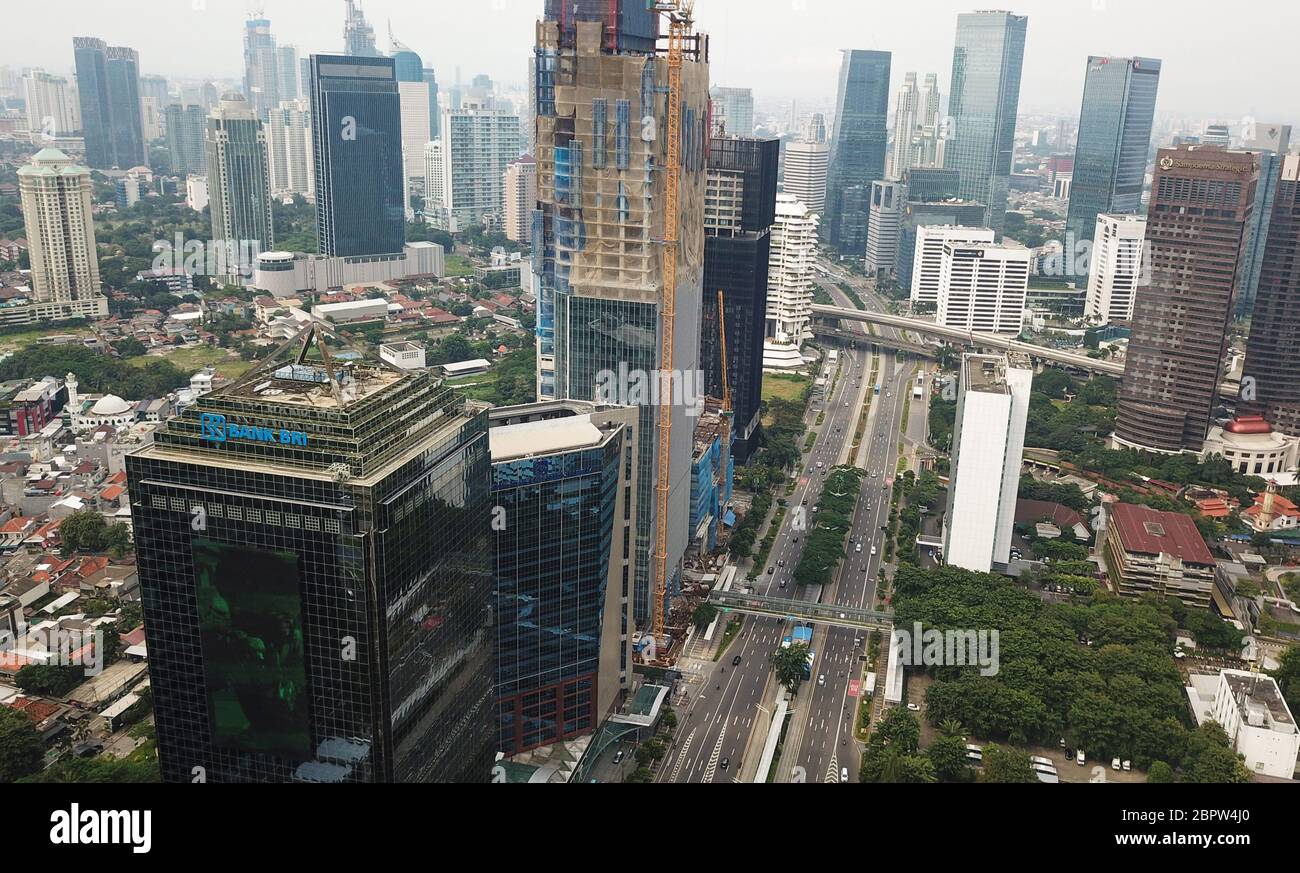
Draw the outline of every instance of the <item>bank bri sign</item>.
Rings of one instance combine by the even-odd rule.
[[[307,447],[309,438],[304,432],[229,423],[224,415],[204,412],[201,417],[201,437],[203,441],[213,443],[224,443],[230,440],[240,440],[300,447]]]

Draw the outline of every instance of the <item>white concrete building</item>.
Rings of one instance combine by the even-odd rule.
[[[278,198],[295,195],[313,199],[315,192],[315,183],[309,101],[303,99],[283,102],[270,112],[265,128],[267,134],[270,186],[272,195]]]
[[[919,303],[937,306],[938,302],[944,247],[949,242],[975,243],[982,242],[992,243],[995,239],[995,232],[990,228],[949,225],[925,225],[917,227],[912,272],[910,298],[913,304]]]
[[[1146,224],[1145,215],[1103,214],[1098,215],[1092,249],[1085,310],[1085,317],[1098,324],[1105,324],[1115,321],[1130,322],[1133,315],[1136,292],[1141,280],[1144,266],[1143,253]]]
[[[989,243],[965,243],[949,242],[945,246],[941,265],[937,323],[949,327],[986,333],[1019,334],[1023,325],[1029,274],[1033,257],[1031,250],[1021,247],[1000,246]]]
[[[905,187],[900,181],[872,181],[865,264],[868,274],[894,271],[898,247],[902,208],[905,195]]]
[[[1300,748],[1300,732],[1275,680],[1268,675],[1238,670],[1222,670],[1217,677],[1211,674],[1192,674],[1186,688],[1197,723],[1214,720],[1223,727],[1235,751],[1243,756],[1246,768],[1261,775],[1284,779],[1293,779]]]
[[[108,315],[107,299],[102,293],[94,230],[91,174],[88,168],[74,164],[61,150],[46,148],[37,153],[29,164],[17,170],[18,184],[28,243],[34,299],[26,305],[25,316],[32,321],[69,318],[102,318]],[[5,314],[5,323],[14,323],[10,313]]]
[[[441,245],[429,242],[414,242],[405,244],[401,257],[370,260],[363,259],[333,258],[289,252],[262,252],[257,257],[251,287],[267,292],[279,300],[289,300],[304,292],[324,292],[330,289],[358,283],[374,283],[422,276],[439,277],[446,275],[444,250]]]
[[[429,86],[426,82],[398,81],[404,168],[408,192],[424,196],[426,188],[425,163],[425,149],[430,139],[430,119]]]
[[[787,145],[784,149],[782,190],[806,205],[809,211],[819,216],[824,212],[829,161],[829,145],[824,142],[794,142]]]
[[[426,215],[436,227],[451,232],[457,232],[475,223],[498,224],[504,216],[505,169],[522,154],[524,142],[518,116],[479,104],[468,103],[457,109],[444,109],[441,122],[441,184],[433,183],[429,186],[435,196],[426,197]]]
[[[57,76],[40,69],[33,69],[24,74],[23,82],[29,131],[33,134],[33,143],[38,138],[68,136],[80,130],[79,106],[75,90],[64,77]]]
[[[944,562],[976,572],[989,572],[995,564],[1009,563],[1033,372],[1029,358],[1013,355],[967,355],[963,357],[952,442],[950,483],[943,535]]]
[[[508,165],[505,178],[505,210],[503,231],[508,239],[521,244],[529,244],[531,237],[531,220],[537,204],[537,162],[528,154]]]
[[[197,212],[201,212],[209,206],[209,196],[207,176],[189,176],[186,180],[186,205],[191,209]]]
[[[767,310],[767,336],[779,343],[788,343],[798,347],[806,337],[811,319],[813,266],[815,261],[819,219],[801,202],[788,193],[777,196],[775,223],[773,227],[770,247]]]

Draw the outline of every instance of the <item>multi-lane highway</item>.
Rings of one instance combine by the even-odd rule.
[[[757,593],[864,607],[875,606],[877,580],[884,558],[882,529],[888,520],[890,495],[897,464],[900,426],[915,364],[882,348],[873,357],[864,325],[862,348],[843,350],[833,388],[810,404],[809,420],[826,413],[795,489],[766,565],[756,568],[759,577],[753,584]],[[696,660],[687,665],[689,696],[674,745],[658,774],[658,781],[683,782],[751,781],[754,777],[778,692],[769,659],[791,628],[778,619],[747,617],[742,632],[719,661]],[[813,637],[813,676],[792,700],[785,746],[774,776],[779,781],[839,782],[844,774],[855,781],[861,752],[852,732],[858,698],[850,695],[850,684],[861,678],[865,635],[847,629],[818,627]],[[798,589],[791,580],[827,471],[840,464],[854,464],[864,471],[859,498],[839,575],[828,586]],[[860,446],[853,445],[860,413],[869,395],[872,407]],[[852,282],[867,305],[884,307],[864,283]],[[826,286],[838,304],[850,305],[838,288]],[[847,276],[832,274],[837,281],[852,281]]]

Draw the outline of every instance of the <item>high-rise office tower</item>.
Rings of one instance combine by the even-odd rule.
[[[1034,253],[1029,249],[1019,246],[1001,246],[990,243],[949,242],[944,245],[940,273],[936,323],[946,327],[983,333],[1019,334],[1023,326],[1028,280]]]
[[[1231,143],[1231,135],[1229,126],[1225,124],[1208,124],[1201,138],[1201,143],[1207,145],[1212,145],[1224,147],[1228,147]]]
[[[910,298],[913,304],[938,305],[942,281],[942,272],[945,248],[950,243],[992,243],[996,236],[990,228],[966,225],[922,225],[915,228],[911,271]]]
[[[229,246],[256,243],[259,251],[271,251],[274,243],[266,133],[253,107],[237,92],[225,96],[209,118],[205,135],[205,150],[214,243]]]
[[[777,198],[770,250],[767,303],[767,336],[779,342],[801,346],[811,321],[812,293],[812,269],[816,256],[818,217],[810,212],[806,206],[788,194],[781,194]]]
[[[1138,286],[1142,279],[1146,218],[1138,215],[1112,215],[1102,214],[1097,217],[1088,281],[1085,315],[1089,320],[1101,324],[1132,321]]]
[[[459,109],[444,108],[441,129],[443,177],[440,200],[427,199],[426,212],[436,226],[455,233],[475,223],[501,220],[505,207],[504,183],[506,168],[522,155],[524,140],[518,117],[512,113],[473,102],[470,97]]]
[[[631,649],[632,607],[629,582],[635,561],[630,545],[635,529],[636,496],[631,471],[637,445],[637,410],[632,407],[602,407],[574,400],[492,410],[489,435],[493,468],[493,505],[501,508],[505,522],[494,533],[494,587],[496,627],[495,692],[499,729],[497,749],[508,756],[594,732],[628,688],[632,669]]]
[[[536,209],[537,199],[537,162],[529,155],[525,155],[508,165],[505,175],[504,188],[504,232],[508,239],[526,245],[530,243],[533,213]]]
[[[276,50],[277,72],[277,87],[280,103],[301,99],[305,97],[300,73],[301,65],[298,50],[295,45],[279,45]]]
[[[405,193],[399,93],[392,58],[311,55],[311,109],[319,253],[327,257],[400,257],[405,244]]]
[[[827,129],[825,117],[822,113],[814,113],[809,118],[804,130],[803,135],[804,142],[822,144],[827,144],[828,140],[827,135]]]
[[[895,181],[902,180],[911,167],[935,167],[940,156],[940,96],[935,73],[926,74],[923,85],[918,87],[916,73],[910,72],[905,75],[904,84],[896,96],[894,138],[890,153],[888,178]]]
[[[195,105],[182,106],[178,104],[169,104],[164,112],[167,145],[170,156],[170,164],[172,172],[185,175],[202,175],[207,171],[204,145],[208,114],[201,106]]]
[[[1092,239],[1100,214],[1134,214],[1140,211],[1161,67],[1160,61],[1153,59],[1090,56],[1088,60],[1077,142],[1069,191],[1069,208],[1066,226],[1067,238],[1078,244]]]
[[[248,104],[259,119],[265,120],[272,109],[280,104],[284,98],[280,97],[281,63],[275,39],[271,33],[269,20],[261,17],[246,20],[244,38],[244,94]]]
[[[820,215],[825,211],[827,182],[829,163],[829,146],[824,142],[791,142],[785,146],[782,160],[783,164],[782,191],[804,203],[815,214]]]
[[[887,126],[891,53],[882,51],[844,50],[839,78],[834,131],[831,141],[826,199],[826,216],[829,239],[842,255],[862,256],[865,246],[866,205],[869,200],[871,182],[885,178],[887,147]],[[861,224],[862,233],[845,232],[845,219],[848,212],[855,212],[847,220]],[[851,208],[843,203],[844,193],[849,188],[859,189]]]
[[[871,197],[871,184],[849,186],[839,190],[839,221],[837,237],[837,246],[841,254],[859,260],[865,257],[869,225]]]
[[[1247,356],[1243,373],[1243,387],[1249,383],[1252,395],[1248,403],[1258,408],[1274,427],[1290,436],[1300,436],[1300,338],[1300,213],[1300,155],[1290,154],[1282,158],[1263,255],[1257,295],[1253,311]]]
[[[366,20],[358,0],[345,0],[346,8],[344,43],[344,55],[358,57],[379,57],[381,53],[377,51],[374,29]]]
[[[712,140],[705,205],[705,254],[701,357],[707,395],[720,399],[724,395],[721,327],[725,325],[726,381],[732,400],[734,442],[732,455],[742,463],[754,451],[753,438],[761,421],[761,394],[772,224],[775,220],[780,143],[776,139],[729,138]],[[723,294],[723,323],[718,322],[717,292]]]
[[[914,288],[917,245],[919,228],[944,225],[981,228],[986,215],[985,205],[958,199],[959,177],[955,170],[913,167],[906,175],[904,187],[905,201],[899,218],[898,249],[895,261],[896,281],[900,289]],[[932,305],[937,302],[937,278],[933,278],[926,297]],[[930,264],[936,272],[932,276],[937,277],[938,253],[936,249]]]
[[[402,371],[355,348],[347,362],[318,347],[325,328],[313,324],[285,359],[275,355],[230,386],[205,395],[158,431],[153,443],[126,460],[162,775],[166,782],[487,782],[496,746],[492,699],[491,475],[486,412],[476,412],[426,370]]]
[[[74,164],[62,151],[46,147],[17,172],[20,198],[29,248],[32,289],[36,298],[36,316],[41,319],[73,318],[77,317],[100,318],[108,316],[107,299],[101,292],[94,228],[91,174],[87,168]]]
[[[1011,169],[1027,23],[1027,17],[1000,11],[980,11],[958,15],[949,98],[949,126],[943,166],[960,171],[962,198],[987,205],[986,225],[1002,233]]]
[[[894,271],[898,247],[898,236],[905,189],[901,182],[894,181],[878,181],[872,183],[866,252],[866,271],[871,274]]]
[[[1258,156],[1251,153],[1204,146],[1182,146],[1159,151],[1147,220],[1147,252],[1150,259],[1150,285],[1139,288],[1133,316],[1133,326],[1119,398],[1114,444],[1170,453],[1201,450],[1217,400],[1226,333],[1236,287],[1244,272],[1243,259],[1258,183]]]
[[[289,195],[314,196],[314,176],[312,156],[312,134],[309,105],[305,98],[283,103],[271,112],[265,125],[271,194],[277,198]]]
[[[704,252],[703,218],[709,134],[708,41],[704,34],[690,40],[681,72],[680,168],[677,211],[666,214],[669,111],[662,96],[669,86],[668,60],[656,52],[660,16],[640,0],[549,2],[537,32],[538,214],[534,216],[533,268],[538,289],[539,396],[592,400],[600,374],[674,372],[697,373]],[[634,471],[638,493],[634,597],[636,620],[643,624],[653,617],[652,593],[661,588],[671,593],[687,543],[694,423],[686,404],[665,399],[639,407],[639,432],[654,435],[662,415],[668,423],[668,476],[660,476],[659,440],[642,439]],[[669,323],[663,303],[665,225],[674,221],[679,238],[673,320]],[[671,327],[672,365],[664,358],[660,339]],[[657,486],[667,489],[667,517],[659,517]],[[667,543],[659,556],[656,533],[662,523]],[[668,571],[659,577],[660,559]]]
[[[713,120],[716,130],[720,124],[723,136],[753,137],[754,129],[754,105],[752,88],[714,87],[711,92],[713,103]]]
[[[421,78],[411,81],[398,81],[400,104],[404,167],[407,190],[425,196],[424,150],[429,140],[430,123],[427,115],[430,105],[428,86]]]
[[[434,69],[426,67],[422,72],[422,79],[429,88],[429,108],[430,130],[429,135],[430,141],[438,139],[440,132],[441,113],[437,80]]]
[[[56,76],[38,68],[24,73],[23,82],[28,128],[33,135],[33,142],[45,139],[72,135],[80,129],[79,114],[73,89],[64,77]]]
[[[444,185],[443,144],[440,139],[427,143],[425,149],[425,219],[428,220],[434,217],[433,204],[442,203],[445,195]]]
[[[103,40],[89,37],[75,37],[73,43],[83,132],[85,137],[87,162],[92,168],[103,169],[118,168],[127,169],[147,162],[142,124],[137,52],[130,48],[107,46]]]
[[[943,529],[945,563],[976,572],[989,572],[995,565],[1009,562],[1033,375],[1032,364],[1026,357],[1015,355],[963,355],[952,440],[950,485]]]
[[[1236,310],[1238,316],[1248,316],[1253,310],[1263,268],[1263,261],[1283,159],[1290,147],[1291,126],[1286,124],[1252,122],[1243,133],[1243,149],[1256,152],[1260,160],[1260,176],[1252,218],[1251,229],[1245,255],[1246,273],[1238,288]]]

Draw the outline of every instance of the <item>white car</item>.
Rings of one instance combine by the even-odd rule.
[[[856,547],[856,552],[861,554],[862,550],[862,546],[863,545],[859,544]]]
[[[870,552],[871,556],[876,556],[877,552],[877,547],[873,545]]]
[[[825,686],[825,675],[820,673],[817,682],[818,686]]]
[[[847,783],[849,780],[849,772],[847,768],[841,768],[840,781],[842,783]]]
[[[907,706],[908,710],[914,712],[919,712],[921,708],[917,704],[908,702]]]

